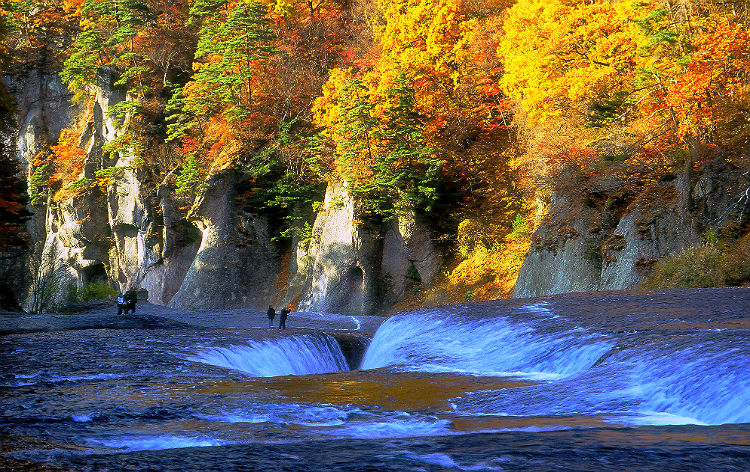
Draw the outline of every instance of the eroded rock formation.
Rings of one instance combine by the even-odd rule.
[[[706,230],[732,224],[742,226],[748,220],[748,199],[742,196],[749,186],[748,177],[720,156],[705,162],[690,182],[681,174],[673,175],[672,179],[651,184],[637,192],[628,193],[624,182],[611,175],[585,183],[581,177],[567,176],[571,186],[576,192],[555,192],[547,216],[534,235],[532,246],[519,273],[514,293],[514,297],[533,297],[560,293],[633,288],[639,285],[659,259],[700,244]]]
[[[105,71],[98,77],[93,108],[88,114],[69,103],[70,95],[57,76],[38,74],[15,81],[13,90],[24,113],[19,116],[18,158],[31,173],[31,162],[40,150],[57,140],[62,129],[76,125],[83,130],[78,146],[87,152],[81,177],[95,179],[97,170],[118,168],[104,191],[95,190],[60,201],[49,201],[33,208],[35,215],[29,224],[35,246],[27,272],[15,286],[29,307],[34,266],[55,266],[60,302],[67,286],[82,287],[91,282],[107,284],[123,291],[131,287],[145,289],[151,303],[185,309],[250,307],[260,309],[271,303],[277,306],[293,303],[301,309],[352,314],[382,313],[403,296],[407,280],[415,270],[427,287],[440,268],[441,260],[433,246],[428,228],[405,216],[385,228],[369,228],[358,220],[356,205],[341,182],[330,183],[321,211],[316,215],[311,238],[284,248],[273,242],[268,217],[236,203],[238,176],[229,170],[212,176],[193,202],[179,201],[168,181],[154,182],[138,167],[139,156],[126,152],[113,160],[103,147],[119,137],[120,131],[109,115],[110,109],[125,98]],[[282,257],[286,250],[292,257]]]

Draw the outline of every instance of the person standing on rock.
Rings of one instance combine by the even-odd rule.
[[[280,313],[279,322],[279,329],[286,329],[286,321],[289,311],[286,307],[282,308],[282,309]]]
[[[129,311],[134,314],[136,310],[137,297],[137,293],[134,289],[130,289],[125,293],[124,297],[124,301],[125,315]]]
[[[273,320],[276,314],[274,309],[270,304],[269,307],[267,311],[267,315],[269,323],[269,330],[272,326]]]
[[[123,312],[124,298],[122,293],[121,292],[119,292],[116,300],[118,312],[117,313],[118,316],[121,316]]]

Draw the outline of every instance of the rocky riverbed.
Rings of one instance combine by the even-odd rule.
[[[184,311],[140,303],[136,314],[118,317],[111,302],[74,307],[62,315],[0,314],[0,354],[4,367],[1,378],[0,467],[9,470],[133,471],[348,470],[747,470],[750,464],[750,316],[750,288],[719,289],[578,294],[429,308],[387,318],[292,312],[286,330],[270,329],[264,312],[250,310]]]

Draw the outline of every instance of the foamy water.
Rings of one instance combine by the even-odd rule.
[[[468,414],[520,415],[595,414],[607,413],[631,415],[629,422],[640,424],[717,424],[750,422],[750,345],[742,342],[747,333],[731,336],[710,330],[668,339],[659,339],[649,335],[629,334],[620,338],[577,327],[561,328],[561,324],[548,322],[560,317],[547,308],[535,305],[523,307],[543,317],[523,322],[503,316],[487,319],[479,319],[442,313],[438,309],[390,318],[377,332],[363,361],[363,369],[394,366],[400,369],[430,372],[454,372],[481,375],[515,376],[540,381],[542,385],[494,393],[473,394],[458,402],[457,411]]]
[[[202,349],[194,355],[185,357],[188,360],[236,370],[253,376],[266,377],[289,375],[304,375],[331,372],[348,369],[346,361],[337,342],[330,336],[323,335],[296,336],[264,341],[250,341],[244,345],[235,345],[224,348],[214,348]]]
[[[600,467],[605,470],[644,469],[643,464],[658,464],[663,470],[685,470],[698,463],[706,470],[746,470],[750,397],[750,330],[745,328],[747,313],[721,320],[727,308],[685,321],[676,316],[626,314],[615,320],[607,311],[579,316],[550,302],[536,302],[500,310],[491,303],[427,309],[391,317],[381,324],[364,356],[363,369],[350,372],[336,337],[301,329],[289,335],[253,329],[107,329],[30,333],[0,337],[0,353],[8,368],[0,374],[0,434],[56,441],[53,448],[21,447],[10,454],[20,459],[49,462],[76,470],[165,470],[226,472],[232,470],[351,470],[352,465],[375,470],[508,470]],[[373,320],[342,316],[355,331]],[[314,314],[315,323],[326,323],[327,316]]]

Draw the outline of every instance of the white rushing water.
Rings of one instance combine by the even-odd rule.
[[[707,331],[668,337],[644,333],[631,333],[621,339],[614,335],[605,335],[562,323],[553,312],[540,314],[548,317],[527,322],[516,321],[502,316],[491,318],[470,318],[453,315],[435,310],[391,317],[378,330],[363,360],[362,369],[386,367],[423,372],[454,372],[478,375],[511,375],[540,381],[540,385],[490,392],[478,392],[456,401],[456,412],[461,414],[535,416],[544,415],[593,414],[609,416],[613,421],[633,424],[718,424],[750,422],[750,346],[739,337],[720,332]]]
[[[27,448],[11,452],[13,459],[51,461],[73,470],[124,470],[169,469],[189,471],[272,470],[290,452],[301,458],[317,456],[311,463],[292,462],[289,470],[509,470],[562,468],[559,461],[568,457],[567,470],[612,464],[611,470],[645,467],[627,461],[639,453],[654,469],[689,470],[696,463],[708,470],[734,459],[727,471],[747,470],[748,458],[740,455],[750,421],[750,353],[747,302],[729,306],[725,295],[713,305],[690,313],[677,309],[646,310],[651,298],[612,311],[606,306],[548,302],[479,303],[424,309],[387,318],[317,314],[295,317],[295,329],[303,323],[315,329],[287,331],[192,328],[34,332],[0,337],[0,356],[9,367],[0,373],[1,432],[73,446],[52,450]],[[363,369],[350,372],[338,341],[352,350],[365,344],[358,338],[374,331],[380,325],[365,354]],[[333,319],[338,330],[359,331],[353,334],[322,334]],[[664,465],[663,458],[672,452],[677,461]],[[603,457],[614,443],[620,451]],[[143,452],[178,448],[180,452]],[[555,450],[561,439],[569,445]]]
[[[347,363],[337,341],[328,334],[284,337],[279,339],[262,341],[250,341],[246,344],[204,349],[185,359],[235,370],[252,376],[263,377],[315,374],[339,371],[348,369]]]
[[[652,424],[687,422],[709,424],[742,423],[750,422],[750,357],[747,346],[741,349],[726,342],[709,341],[687,346],[676,345],[657,345],[651,344],[641,347],[626,349],[607,360],[607,365],[602,368],[601,379],[608,379],[613,390],[609,395],[614,398],[628,399],[638,405],[638,411],[644,413],[645,417],[641,422]],[[662,413],[673,417],[663,417]]]
[[[178,448],[218,446],[234,443],[231,441],[227,441],[201,435],[155,435],[151,436],[135,435],[104,440],[94,439],[89,439],[88,443],[94,445],[99,445],[107,447],[130,451],[157,450]]]
[[[392,317],[379,328],[362,362],[363,370],[396,365],[408,370],[432,372],[454,372],[487,375],[516,375],[536,379],[550,379],[571,376],[587,369],[614,346],[606,337],[596,334],[589,334],[580,329],[558,332],[553,335],[539,333],[532,325],[509,321],[503,317],[484,319],[454,319],[444,313],[436,312]]]

